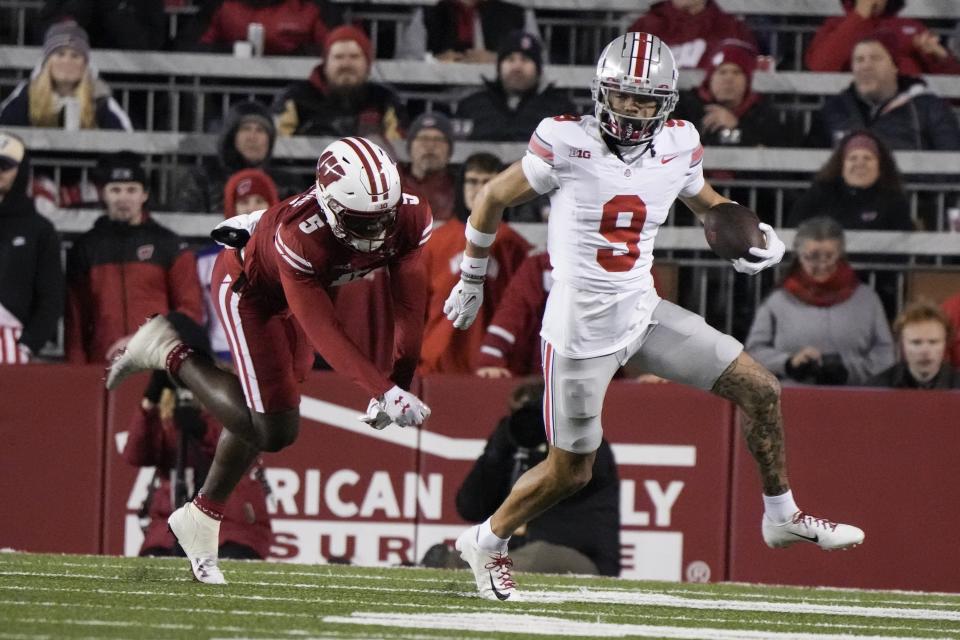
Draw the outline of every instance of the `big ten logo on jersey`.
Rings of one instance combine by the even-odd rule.
[[[487,267],[486,276],[488,279],[492,280],[497,278],[499,273],[499,264],[495,256],[490,255]],[[459,276],[461,270],[460,266],[463,258],[464,252],[462,251],[450,258],[448,265],[449,265],[450,273]]]
[[[578,148],[569,148],[569,157],[576,158],[591,159],[591,152],[592,151]]]
[[[271,559],[303,563],[314,563],[340,560],[363,566],[409,564],[420,557],[414,545],[417,522],[436,525],[442,518],[444,479],[440,473],[421,474],[385,469],[341,468],[334,470],[279,468],[265,469],[265,475],[272,491],[268,510],[272,517],[274,541],[271,551]],[[453,539],[463,525],[455,525],[447,534]]]

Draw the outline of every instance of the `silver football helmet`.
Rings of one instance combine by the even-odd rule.
[[[649,142],[660,129],[677,104],[678,96],[678,70],[673,56],[668,46],[658,37],[647,33],[632,32],[618,37],[608,44],[600,55],[592,88],[592,96],[595,103],[595,113],[602,131],[621,145],[635,145]],[[637,95],[656,103],[655,115],[651,117],[641,117],[617,111],[611,103],[613,93]]]
[[[316,174],[316,198],[327,222],[336,238],[356,250],[367,253],[379,250],[395,230],[397,213],[401,198],[401,184],[399,172],[394,162],[380,146],[363,137],[348,137],[329,143],[318,159]]]

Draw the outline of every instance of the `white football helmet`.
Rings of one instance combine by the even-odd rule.
[[[595,103],[595,113],[602,131],[620,145],[636,145],[650,141],[662,127],[668,116],[676,106],[678,98],[678,72],[674,58],[669,48],[656,36],[646,33],[632,32],[618,37],[608,44],[600,55],[592,88],[592,96]],[[639,117],[617,112],[610,104],[611,92],[634,94],[656,102],[657,108],[654,117]]]
[[[401,200],[400,176],[396,165],[381,147],[362,137],[346,137],[329,144],[319,156],[316,172],[316,197],[327,223],[336,237],[357,251],[364,252],[377,251],[394,231],[398,206]]]

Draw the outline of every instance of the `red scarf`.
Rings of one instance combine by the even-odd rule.
[[[803,269],[798,263],[783,283],[784,289],[803,302],[817,307],[829,307],[843,302],[851,297],[860,283],[856,274],[845,260],[841,259],[838,263],[836,270],[826,282],[815,282]]]

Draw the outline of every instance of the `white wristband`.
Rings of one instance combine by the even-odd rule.
[[[474,227],[469,219],[466,222],[465,235],[468,241],[474,245],[481,248],[489,248],[493,243],[496,236],[496,232],[492,233],[485,233],[478,230]]]
[[[461,273],[474,278],[485,278],[488,261],[488,257],[478,258],[468,256],[464,253],[460,265]]]

